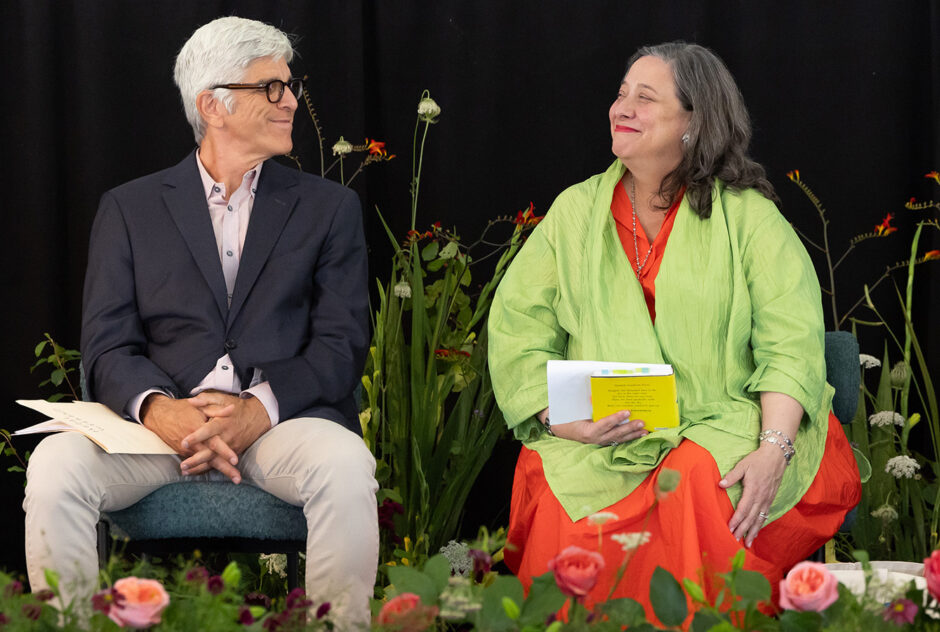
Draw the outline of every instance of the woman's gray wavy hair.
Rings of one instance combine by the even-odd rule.
[[[683,141],[683,157],[678,166],[663,179],[659,192],[670,205],[684,185],[691,208],[704,219],[711,215],[713,185],[716,177],[736,191],[754,187],[771,201],[780,202],[761,165],[750,158],[747,153],[751,135],[750,119],[741,94],[732,76],[720,58],[712,51],[699,45],[677,41],[653,46],[641,47],[629,60],[627,70],[641,57],[652,56],[667,62],[672,69],[677,96],[683,108],[691,113],[687,142]]]
[[[186,117],[192,127],[197,144],[201,143],[205,133],[206,126],[196,106],[196,98],[203,91],[211,89],[215,85],[240,82],[247,67],[255,60],[266,57],[291,61],[294,53],[291,39],[279,29],[262,22],[232,16],[217,19],[198,28],[183,46],[175,61],[174,80],[179,89]],[[228,111],[232,112],[233,98],[232,91],[222,88],[213,91],[213,96],[221,101]]]

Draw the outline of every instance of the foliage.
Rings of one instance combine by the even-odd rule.
[[[538,221],[531,206],[515,216],[489,221],[480,240],[466,246],[455,230],[448,230],[435,223],[424,233],[414,229],[427,130],[441,110],[424,93],[415,127],[411,190],[411,229],[400,243],[382,219],[394,249],[390,279],[378,285],[379,305],[374,315],[372,345],[363,378],[364,399],[360,416],[364,437],[377,459],[383,531],[381,561],[409,565],[437,550],[456,533],[466,497],[506,425],[493,396],[487,364],[486,318],[496,287],[525,236]],[[483,284],[474,286],[470,271],[475,265],[498,255],[493,273]],[[500,226],[512,226],[511,234],[504,241],[493,241],[489,233]],[[476,254],[482,248],[487,250],[481,257]]]
[[[49,333],[45,333],[42,341],[35,346],[34,353],[37,360],[30,368],[31,373],[46,364],[50,370],[50,376],[39,384],[40,388],[50,385],[60,388],[64,382],[70,392],[57,392],[48,397],[48,401],[54,402],[69,397],[75,400],[80,399],[69,375],[74,374],[81,355],[78,350],[64,348],[51,337]],[[24,473],[30,455],[29,451],[20,456],[13,444],[11,434],[7,429],[0,429],[0,441],[2,441],[2,454],[7,457],[15,459],[18,464],[7,467],[7,471]]]
[[[52,338],[49,333],[44,333],[44,340],[37,344],[34,350],[34,354],[37,360],[30,368],[31,373],[44,365],[51,367],[50,377],[39,383],[40,388],[51,384],[59,389],[64,382],[68,388],[68,393],[58,392],[48,397],[48,401],[55,402],[67,397],[77,400],[81,399],[68,375],[76,373],[76,366],[81,356],[80,351],[63,347]]]
[[[169,573],[143,563],[131,568],[128,576],[134,584],[138,576],[156,575],[170,599],[164,608],[156,608],[159,621],[150,629],[168,632],[196,630],[231,631],[274,630],[332,630],[333,625],[329,617],[329,604],[313,604],[299,588],[282,599],[274,601],[246,586],[239,566],[233,561],[219,575],[212,575],[202,566],[189,564]],[[22,584],[8,575],[0,572],[0,627],[4,632],[35,629],[110,631],[126,627],[116,622],[134,620],[120,612],[129,610],[135,596],[122,586],[128,579],[111,582],[116,567],[114,560],[102,577],[108,587],[94,595],[88,602],[72,603],[58,611],[52,604],[59,598],[58,579],[54,573],[47,571],[47,578],[52,589],[35,593],[24,593]]]
[[[804,235],[804,240],[825,254],[829,285],[824,291],[831,298],[831,316],[836,329],[848,321],[856,334],[858,327],[874,327],[884,332],[885,340],[881,360],[869,355],[862,355],[862,396],[849,433],[856,451],[871,464],[871,477],[864,485],[864,492],[850,536],[842,539],[843,552],[861,547],[880,559],[921,560],[938,545],[938,521],[940,517],[940,467],[937,460],[940,455],[940,416],[935,389],[914,326],[913,286],[916,265],[940,259],[940,251],[932,250],[919,254],[919,246],[924,229],[940,229],[937,217],[920,220],[916,225],[908,259],[889,265],[873,284],[863,286],[860,299],[844,314],[838,314],[835,297],[835,271],[855,246],[868,239],[884,238],[899,231],[891,223],[895,216],[890,213],[870,232],[856,236],[842,255],[833,263],[828,240],[828,221],[824,208],[810,188],[802,181],[797,170],[787,176],[801,188],[816,208],[823,225],[822,247]],[[873,290],[888,278],[893,282],[903,322],[903,335],[897,336],[872,298]],[[921,422],[929,435],[929,450],[916,450],[911,440],[911,430]],[[911,212],[930,212],[940,209],[940,202],[919,202],[912,197],[904,206]],[[902,288],[896,283],[893,272],[906,270],[906,282]],[[860,308],[866,308],[873,316],[863,319],[855,315]],[[867,377],[877,377],[877,385],[873,390],[868,387]],[[937,172],[930,172],[924,176],[940,184]],[[866,374],[866,369],[881,368],[874,376]],[[891,365],[891,356],[898,359]]]
[[[681,582],[660,566],[652,575],[649,592],[654,618],[648,618],[641,603],[628,598],[610,599],[587,609],[577,597],[565,593],[565,583],[551,572],[534,579],[527,594],[517,578],[489,572],[480,580],[448,572],[448,561],[441,555],[430,558],[422,569],[399,567],[390,570],[393,587],[391,600],[375,604],[376,614],[400,596],[412,596],[412,607],[438,613],[437,630],[445,625],[462,630],[553,632],[565,630],[669,630],[688,629],[694,632],[742,630],[780,631],[784,632],[914,630],[940,630],[940,620],[935,619],[936,597],[912,583],[905,586],[883,585],[874,580],[864,552],[857,553],[865,568],[865,588],[859,596],[840,584],[822,564],[812,569],[833,594],[831,599],[817,610],[795,607],[776,611],[770,606],[771,586],[762,574],[744,569],[746,553],[742,548],[732,561],[730,571],[703,579],[701,584],[684,577]],[[707,597],[703,585],[718,586],[713,597]],[[408,630],[434,629],[432,622]],[[811,595],[816,585],[800,587]]]

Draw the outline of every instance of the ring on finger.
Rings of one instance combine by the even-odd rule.
[[[618,443],[620,442],[613,440],[615,441],[611,441],[608,445],[611,447],[614,447],[620,444]]]
[[[762,521],[766,521],[769,517],[768,514],[762,511],[758,513],[758,515]]]

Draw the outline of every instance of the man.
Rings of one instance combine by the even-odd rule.
[[[227,16],[199,28],[179,52],[174,75],[199,148],[174,167],[120,186],[103,196],[92,232],[84,296],[82,348],[88,387],[95,400],[152,430],[180,454],[176,456],[108,455],[77,433],[54,434],[39,444],[30,461],[26,494],[26,550],[29,576],[34,591],[45,586],[44,567],[58,571],[66,598],[84,599],[94,590],[97,571],[94,530],[100,512],[125,508],[161,486],[196,476],[253,484],[304,510],[308,522],[306,588],[314,601],[331,601],[331,613],[341,628],[368,626],[368,598],[372,595],[378,552],[374,460],[361,439],[354,395],[368,345],[366,259],[358,197],[346,187],[278,165],[269,158],[290,152],[292,123],[302,85],[287,68],[294,52],[286,35],[268,24]]]

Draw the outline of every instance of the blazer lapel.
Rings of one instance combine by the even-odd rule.
[[[298,177],[297,173],[270,160],[265,163],[258,186],[236,280],[228,321],[232,323],[240,310],[270,255],[297,201],[297,189]]]
[[[204,191],[193,153],[175,167],[170,170],[164,180],[164,201],[179,231],[209,287],[219,309],[220,315],[224,318],[228,310],[225,282]]]

